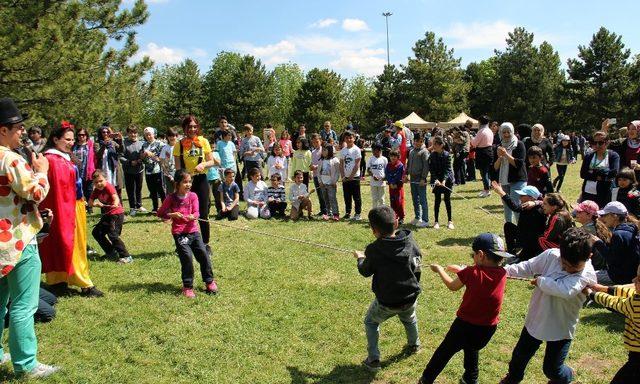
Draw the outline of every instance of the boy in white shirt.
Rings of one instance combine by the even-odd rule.
[[[532,278],[531,284],[535,286],[530,303],[524,326],[518,342],[513,351],[507,376],[501,380],[499,384],[512,384],[519,383],[523,380],[526,367],[542,343],[546,342],[543,370],[550,383],[571,383],[574,378],[574,370],[564,364],[578,323],[579,312],[587,296],[582,292],[585,287],[596,282],[596,275],[590,260],[592,243],[591,235],[582,229],[570,228],[565,232],[560,244],[560,249],[552,248],[529,260],[516,264],[505,266],[508,277]]]
[[[373,156],[370,157],[367,162],[367,168],[368,172],[371,177],[370,185],[372,200],[372,208],[385,205],[385,188],[386,184],[385,179],[385,169],[388,163],[388,159],[382,155],[382,147],[379,143],[372,144],[372,152]]]
[[[345,141],[346,147],[340,151],[340,171],[342,179],[346,215],[342,218],[349,220],[351,217],[352,199],[355,206],[355,214],[352,220],[357,221],[361,219],[361,208],[360,173],[361,151],[355,144],[355,134],[351,131],[347,130],[343,135]]]
[[[294,172],[294,183],[290,188],[290,194],[289,198],[292,205],[290,215],[291,219],[295,221],[304,214],[303,210],[307,209],[308,215],[308,219],[312,220],[312,204],[309,198],[309,192],[306,186],[303,182],[303,175],[302,171],[298,170]]]

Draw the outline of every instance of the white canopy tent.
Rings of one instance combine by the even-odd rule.
[[[448,128],[456,126],[464,125],[467,121],[471,121],[472,123],[472,128],[478,128],[479,124],[478,120],[469,117],[466,113],[462,112],[460,114],[451,120],[447,122],[439,122],[438,125],[439,127]]]
[[[437,123],[426,121],[414,112],[403,119],[399,120],[401,122],[406,126],[411,129],[429,129],[435,127]]]

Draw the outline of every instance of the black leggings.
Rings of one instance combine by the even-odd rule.
[[[437,223],[439,219],[439,212],[441,201],[441,195],[444,195],[444,200],[445,206],[447,213],[448,221],[452,221],[451,193],[452,192],[442,187],[436,186],[434,189],[435,198],[434,207],[435,222]]]
[[[555,190],[558,191],[560,190],[567,170],[568,165],[564,165],[556,164],[557,172],[558,172],[558,176],[554,179],[553,184]]]
[[[433,383],[452,357],[461,350],[465,351],[463,361],[464,369],[464,373],[463,377],[466,383],[476,383],[478,376],[478,367],[479,351],[485,347],[492,337],[496,330],[496,326],[485,326],[473,325],[456,317],[444,339],[434,353],[422,374],[422,383]]]
[[[143,178],[143,174],[141,171],[140,173],[130,174],[124,173],[125,185],[130,209],[139,209],[142,205],[142,199],[141,195]]]
[[[629,352],[628,356],[628,360],[618,371],[612,380],[610,384],[617,384],[636,383],[640,382],[640,352]]]
[[[210,223],[208,222],[210,205],[210,187],[207,179],[206,174],[199,174],[193,176],[192,186],[191,191],[195,193],[198,197],[199,207],[199,224],[204,244],[208,244],[210,239]]]
[[[166,196],[162,175],[162,173],[156,173],[154,174],[146,174],[145,177],[146,183],[150,193],[150,198],[152,202],[152,207],[153,211],[157,211],[158,207],[158,197],[161,203],[163,202]]]

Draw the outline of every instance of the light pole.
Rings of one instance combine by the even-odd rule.
[[[392,15],[392,13],[390,12],[385,12],[381,14],[385,17],[386,27],[387,48],[387,62],[388,67],[390,65],[389,46],[389,34],[388,21],[388,17]]]

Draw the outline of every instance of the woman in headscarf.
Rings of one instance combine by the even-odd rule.
[[[527,177],[525,161],[526,157],[526,149],[524,143],[515,137],[514,127],[511,123],[505,122],[500,127],[498,132],[501,140],[500,145],[496,147],[494,154],[494,167],[497,179],[505,193],[514,201],[519,201],[519,196],[516,192],[522,189],[526,184]],[[504,211],[505,221],[517,224],[518,220],[518,213],[514,212],[504,203]]]
[[[150,197],[152,202],[152,212],[157,212],[158,206],[158,198],[160,199],[160,203],[162,203],[166,197],[162,174],[160,154],[165,144],[156,139],[156,129],[151,127],[146,127],[143,132],[145,141],[142,146],[142,153],[141,157],[144,163],[145,175],[145,180],[150,193]]]
[[[542,163],[550,170],[554,162],[554,158],[553,145],[551,141],[545,135],[545,130],[542,124],[538,123],[531,128],[531,135],[523,140],[526,150],[534,146],[541,148],[543,153]],[[527,167],[528,165],[528,158],[527,160]]]
[[[580,172],[580,176],[584,181],[582,187],[582,191],[580,201],[591,200],[596,202],[600,208],[604,207],[607,203],[611,201],[611,188],[614,187],[614,180],[620,166],[620,156],[615,151],[608,149],[609,140],[606,132],[599,131],[594,133],[591,145],[594,151],[584,157]]]
[[[635,120],[630,122],[627,128],[627,133],[626,138],[618,141],[610,141],[609,148],[617,152],[620,158],[619,169],[626,167],[634,170],[636,175],[636,179],[640,180],[640,166],[638,166],[638,162],[640,155],[640,139],[639,135],[640,125],[640,120]]]
[[[87,258],[86,217],[85,202],[82,195],[82,182],[79,176],[78,169],[71,159],[70,153],[74,144],[74,132],[72,127],[59,127],[49,136],[44,153],[49,162],[48,178],[51,186],[49,193],[39,207],[52,210],[57,220],[53,220],[50,226],[49,235],[44,238],[39,249],[42,262],[42,272],[46,274],[46,281],[58,295],[66,293],[69,285],[80,287],[82,296],[93,297],[99,297],[103,295],[94,285],[89,274],[89,266]]]

